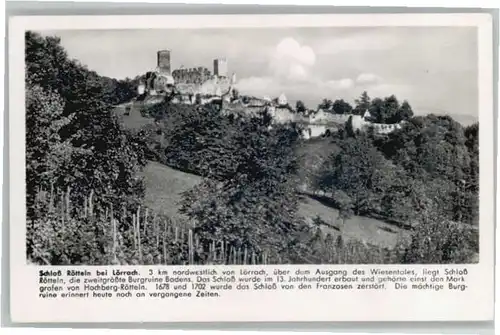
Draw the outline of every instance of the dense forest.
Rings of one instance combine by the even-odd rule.
[[[270,116],[264,112],[258,117],[235,117],[224,115],[213,105],[176,105],[167,100],[157,105],[144,107],[142,114],[157,121],[134,131],[125,129],[112,111],[112,106],[132,99],[135,95],[134,80],[117,80],[103,77],[68,57],[58,38],[27,32],[26,37],[26,100],[28,257],[32,262],[44,264],[205,264],[216,261],[225,264],[236,264],[239,257],[265,263],[449,263],[468,262],[478,250],[478,201],[478,123],[465,128],[448,116],[414,116],[407,101],[400,104],[395,96],[371,100],[365,92],[353,108],[339,101],[335,110],[363,111],[368,107],[379,122],[389,122],[402,119],[407,121],[402,128],[386,136],[353,130],[349,122],[336,132],[319,140],[325,143],[320,160],[304,153],[308,143],[301,136],[301,126],[296,124],[272,124]],[[411,230],[411,238],[392,249],[345,241],[306,223],[298,213],[299,184],[305,183],[312,194],[319,194],[340,211],[342,219],[357,215],[378,217]],[[149,210],[144,202],[145,185],[138,175],[150,159],[182,171],[204,177],[203,182],[184,194],[179,209],[189,220],[179,223]]]

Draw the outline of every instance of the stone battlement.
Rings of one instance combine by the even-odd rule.
[[[199,67],[195,68],[187,68],[177,69],[172,72],[172,75],[176,84],[193,84],[200,85],[207,81],[207,80],[212,79],[212,74],[207,68],[203,67]]]

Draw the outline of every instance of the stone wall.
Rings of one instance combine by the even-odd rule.
[[[230,88],[230,80],[223,78],[225,79],[209,79],[205,81],[201,84],[183,83],[176,83],[176,87],[178,91],[182,94],[192,94],[211,95],[215,95],[218,93],[224,94],[228,92]]]
[[[310,125],[303,131],[303,135],[305,139],[307,139],[319,137],[326,133],[326,132],[328,129],[328,127],[324,125]]]
[[[195,68],[189,68],[177,69],[172,72],[172,76],[173,76],[176,83],[181,84],[194,84],[199,85],[203,84],[207,80],[211,79],[212,75],[208,69],[204,67],[199,67]]]
[[[310,115],[309,120],[312,123],[317,124],[338,123],[343,123],[347,122],[347,121],[351,115],[343,114],[334,114],[320,110],[317,113]]]
[[[275,122],[280,123],[303,121],[303,118],[298,114],[291,110],[287,108],[270,106],[267,109],[268,113],[272,116]]]

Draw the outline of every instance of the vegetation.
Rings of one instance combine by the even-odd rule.
[[[294,181],[297,165],[294,148],[299,138],[298,133],[286,126],[276,126],[270,129],[259,117],[244,121],[238,120],[231,124],[236,130],[227,132],[223,139],[227,146],[228,153],[222,155],[227,161],[211,163],[207,181],[186,194],[183,209],[189,217],[197,221],[196,231],[208,240],[216,238],[223,239],[235,248],[245,248],[257,254],[265,253],[278,256],[282,259],[286,259],[299,250],[298,235],[304,225],[297,216],[298,202]],[[216,148],[212,147],[208,152]]]
[[[318,108],[334,114],[351,114],[364,116],[365,112],[369,111],[371,115],[371,119],[369,121],[382,124],[393,124],[408,120],[412,118],[414,114],[410,104],[406,100],[401,103],[394,95],[388,97],[371,99],[365,90],[358,99],[355,100],[355,107],[352,106],[347,102],[342,99],[335,100],[323,99],[322,103],[318,105]]]
[[[353,107],[347,102],[342,99],[333,101],[332,108],[335,114],[351,114],[353,109]]]
[[[83,205],[85,199],[91,195],[104,206],[120,206],[124,203],[131,206],[139,204],[144,190],[141,180],[136,179],[137,173],[146,163],[141,140],[122,129],[111,111],[111,102],[117,102],[119,97],[110,97],[109,92],[117,92],[106,85],[110,82],[88,70],[76,61],[69,59],[58,38],[52,37],[43,37],[35,33],[26,32],[26,145],[27,163],[26,161],[28,218],[35,226],[45,219],[35,208],[35,199],[42,191],[51,192],[56,189],[68,190],[69,201],[76,205]],[[33,252],[35,242],[30,234],[34,231],[28,228],[28,256]]]
[[[323,141],[331,141],[335,144],[329,156],[323,157],[322,162],[316,173],[316,183],[311,185],[326,194],[338,209],[346,208],[358,215],[375,216],[413,230],[413,237],[403,258],[402,262],[441,263],[463,261],[479,251],[477,231],[474,227],[478,225],[478,172],[477,167],[478,155],[477,144],[478,124],[464,128],[450,117],[429,115],[425,117],[413,117],[402,128],[382,137],[369,132],[363,133],[348,131],[348,127],[331,138]]]
[[[356,105],[353,111],[354,114],[363,116],[365,112],[369,109],[371,101],[371,99],[366,91],[364,91],[359,98],[354,101]]]
[[[299,100],[296,103],[296,108],[297,113],[302,114],[304,114],[307,110],[307,109],[303,101]]]
[[[400,103],[395,96],[371,99],[365,91],[353,107],[343,100],[324,100],[320,106],[332,113],[363,115],[368,108],[375,122],[390,123],[406,121],[400,129],[382,136],[353,129],[351,116],[345,126],[323,139],[304,141],[298,124],[273,124],[268,113],[250,116],[221,113],[217,105],[175,105],[169,96],[159,103],[149,105],[142,101],[141,116],[151,120],[135,130],[123,128],[111,107],[134,97],[133,80],[117,81],[102,77],[69,58],[57,39],[28,32],[26,36],[27,176],[28,223],[28,258],[38,264],[169,264],[372,263],[453,263],[470,261],[478,251],[477,223],[478,217],[478,124],[464,128],[449,117],[431,115],[414,117],[409,102]],[[195,176],[192,181],[172,187],[172,196],[167,199],[182,215],[147,207],[144,195],[143,168],[149,159]],[[343,232],[350,219],[361,215],[390,222],[409,232],[390,248],[348,238]],[[330,221],[318,216],[310,223],[300,214],[300,192],[315,196],[321,194],[323,201],[337,210]],[[299,101],[296,108],[305,111],[306,107]],[[325,232],[325,226],[336,231]]]

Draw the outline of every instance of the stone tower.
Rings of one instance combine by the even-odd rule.
[[[227,77],[228,69],[227,62],[226,58],[220,58],[218,59],[214,59],[214,75],[218,76],[219,77]]]
[[[171,74],[170,55],[170,50],[161,50],[157,52],[157,66],[160,73],[169,75]]]

